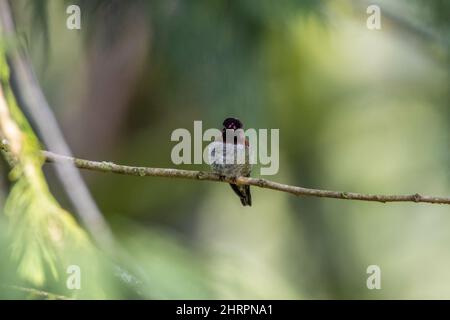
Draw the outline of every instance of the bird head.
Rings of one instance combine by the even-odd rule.
[[[226,118],[223,122],[222,137],[224,142],[225,140],[226,142],[226,134],[227,130],[232,130],[234,134],[234,131],[239,129],[243,129],[243,125],[241,121],[239,119],[235,118]],[[234,144],[236,144],[238,139],[237,138],[236,134],[234,137]]]

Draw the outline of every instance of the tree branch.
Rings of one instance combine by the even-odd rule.
[[[45,158],[46,162],[60,164],[69,163],[80,169],[84,169],[101,172],[145,177],[148,176],[174,178],[220,182],[233,183],[247,185],[290,193],[299,196],[306,196],[350,200],[371,201],[384,203],[389,202],[409,202],[439,204],[450,204],[450,197],[443,197],[422,195],[417,193],[409,195],[387,195],[367,194],[306,188],[279,183],[264,179],[259,178],[241,177],[236,178],[222,177],[214,173],[210,172],[164,168],[140,167],[121,165],[105,161],[94,161],[59,155],[48,151],[42,151]],[[0,148],[4,149],[4,144],[0,143]]]
[[[56,300],[72,300],[74,299],[65,296],[56,294],[41,290],[13,285],[0,285],[0,287],[2,287],[6,289],[11,289],[31,294],[32,295],[47,299]]]
[[[144,177],[146,176],[187,179],[240,184],[247,185],[289,193],[299,196],[306,196],[350,200],[369,201],[385,203],[388,202],[409,202],[439,204],[450,204],[450,197],[428,196],[417,193],[408,195],[388,195],[368,194],[307,188],[279,183],[261,178],[241,177],[236,178],[228,177],[223,177],[211,172],[165,168],[142,167],[122,165],[107,161],[95,161],[76,158],[57,154],[47,151],[42,151],[42,155],[47,163],[64,164],[69,164],[81,169],[102,172]],[[6,141],[0,141],[0,151],[9,152],[9,148]]]

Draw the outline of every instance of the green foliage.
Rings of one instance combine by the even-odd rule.
[[[14,183],[5,204],[4,211],[8,218],[8,232],[11,245],[11,257],[16,263],[19,276],[25,280],[39,286],[44,285],[49,277],[58,281],[61,272],[68,263],[66,252],[74,250],[92,250],[86,235],[69,213],[61,208],[50,192],[41,168],[43,162],[37,138],[17,105],[12,92],[8,84],[9,76],[4,50],[0,50],[0,62],[1,82],[3,90],[11,116],[9,125],[18,127],[19,136],[5,136],[20,144],[20,152],[14,155],[13,167],[9,176]]]

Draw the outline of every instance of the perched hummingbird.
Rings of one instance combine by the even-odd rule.
[[[237,178],[241,176],[249,177],[251,172],[251,165],[249,160],[250,156],[250,148],[248,140],[244,134],[242,122],[235,118],[228,118],[224,120],[222,132],[209,147],[210,164],[214,172],[222,176]],[[252,205],[250,190],[250,186],[246,185],[242,185],[230,184],[230,185],[234,192],[238,195],[243,206],[250,206]],[[227,141],[227,134],[229,138],[232,141]]]

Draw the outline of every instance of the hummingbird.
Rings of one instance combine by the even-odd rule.
[[[245,177],[249,177],[251,172],[251,165],[249,160],[250,154],[250,148],[248,140],[245,136],[243,123],[238,118],[226,118],[223,122],[223,126],[221,134],[216,138],[214,142],[210,144],[209,150],[210,164],[213,171],[221,176],[236,178],[241,176]],[[243,206],[251,206],[252,203],[250,191],[250,186],[246,185],[239,185],[230,183],[232,190],[238,195]]]

